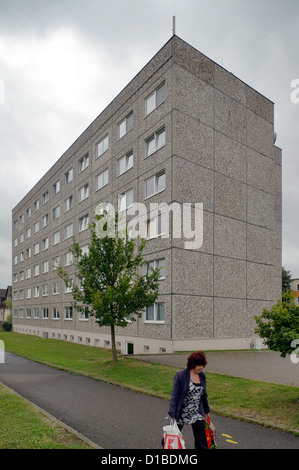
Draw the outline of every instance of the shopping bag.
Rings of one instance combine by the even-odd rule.
[[[164,436],[164,440],[163,449],[185,449],[185,444],[183,436],[177,425],[176,421],[174,420],[170,420],[170,424],[166,426],[163,427]]]
[[[212,422],[211,421],[209,416],[205,416],[205,430],[208,447],[208,449],[217,449],[216,436],[216,429]]]

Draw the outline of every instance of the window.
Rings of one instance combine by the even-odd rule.
[[[60,257],[58,256],[59,257],[54,257],[52,260],[52,266],[53,270],[55,270],[59,267],[60,263]]]
[[[159,274],[159,279],[164,279],[165,277],[165,259],[163,258],[164,259],[160,259],[152,261],[146,263],[146,272],[147,274],[151,274],[152,271],[150,270],[160,269]]]
[[[31,298],[31,288],[26,288],[26,298]]]
[[[72,195],[68,197],[65,201],[65,212],[69,211],[73,206],[73,197]]]
[[[57,181],[57,182],[53,184],[52,188],[52,192],[53,196],[57,194],[60,190],[60,181]]]
[[[26,269],[26,279],[32,278],[31,277],[31,267],[27,268]]]
[[[53,282],[52,287],[52,294],[55,295],[59,294],[59,283],[60,282],[57,281]]]
[[[159,215],[153,219],[148,221],[147,224],[147,237],[148,239],[153,238],[160,236],[162,236],[165,232],[165,214],[161,214]]]
[[[43,216],[42,220],[43,228],[47,226],[49,222],[49,218],[48,214],[47,214]]]
[[[49,248],[49,238],[47,237],[43,239],[42,242],[42,250],[45,250]]]
[[[14,257],[14,265],[17,265],[18,261],[18,257],[16,254]],[[20,260],[21,262],[21,259]]]
[[[45,273],[49,272],[49,261],[44,261],[42,264],[42,272]]]
[[[131,189],[126,192],[118,196],[118,210],[121,211],[125,210],[133,204],[133,189]]]
[[[83,186],[83,187],[79,189],[79,202],[81,202],[86,199],[89,195],[89,185],[88,183]]]
[[[73,168],[72,168],[66,172],[64,176],[65,178],[65,184],[69,184],[73,179]]]
[[[31,237],[31,228],[29,227],[26,231],[26,237],[27,239]]]
[[[145,104],[145,113],[146,117],[148,115],[161,104],[165,101],[165,83],[164,83],[160,86],[146,99]]]
[[[97,158],[102,155],[102,154],[108,150],[109,146],[109,137],[107,134],[97,145]]]
[[[34,208],[34,212],[36,212],[39,208],[39,200],[35,201],[33,206]]]
[[[119,140],[121,138],[133,128],[133,123],[134,121],[133,116],[133,112],[130,112],[123,121],[119,123],[118,128],[118,136]]]
[[[84,216],[79,219],[79,232],[80,232],[87,229],[88,228],[89,220],[89,216],[87,215]]]
[[[72,293],[73,286],[73,282],[71,279],[67,285],[65,283],[65,291],[63,292],[68,293]]]
[[[57,307],[53,307],[52,310],[52,318],[55,319],[59,319],[60,317],[59,309]]]
[[[20,290],[19,293],[19,298],[20,300],[24,299],[24,290]]]
[[[48,284],[43,284],[42,287],[42,296],[48,296]]]
[[[73,307],[71,306],[65,306],[64,309],[64,315],[65,319],[73,319]]]
[[[145,196],[146,198],[154,195],[164,190],[165,188],[165,172],[162,172],[152,177],[145,181]]]
[[[40,246],[39,243],[35,243],[33,248],[34,250],[34,255],[37,255],[38,254],[40,250]]]
[[[24,234],[23,232],[20,236],[20,243],[23,243],[24,241]]]
[[[52,216],[53,220],[55,220],[59,218],[60,214],[60,206],[55,206],[57,207],[53,208],[52,212]]]
[[[65,239],[69,238],[73,236],[73,223],[72,223],[68,225],[64,228],[64,237]]]
[[[42,315],[43,319],[48,319],[49,317],[48,308],[42,308]]]
[[[34,308],[33,310],[34,314],[34,318],[37,319],[39,318],[39,308]]]
[[[23,308],[20,308],[19,313],[19,318],[23,318],[24,314],[24,312]]]
[[[18,245],[18,238],[15,238],[14,241],[14,247],[17,247]]]
[[[27,248],[26,251],[26,259],[29,259],[31,256],[31,248]]]
[[[26,217],[27,219],[31,217],[31,208],[28,208],[26,211]]]
[[[21,225],[24,221],[24,214],[21,214],[19,218],[20,223]]]
[[[98,190],[102,188],[103,187],[108,184],[108,169],[106,169],[96,177],[96,189]]]
[[[39,230],[39,222],[40,221],[34,223],[34,233],[37,233]]]
[[[33,296],[35,297],[39,297],[39,286],[34,286],[33,289]]]
[[[30,308],[26,308],[26,318],[31,318],[31,309]]]
[[[146,311],[145,320],[147,322],[152,322],[161,323],[165,322],[165,304],[163,303],[156,303],[146,307]]]
[[[53,234],[53,246],[59,243],[60,241],[60,232],[58,231],[54,233]]]
[[[73,261],[73,256],[72,252],[67,252],[69,253],[65,253],[64,258],[64,262],[65,266],[71,265]]]
[[[46,204],[49,200],[49,191],[46,191],[44,194],[43,192],[42,199],[43,204]]]
[[[131,151],[117,161],[119,162],[116,163],[118,164],[118,176],[122,174],[127,171],[133,167],[133,151]]]
[[[24,252],[21,252],[20,255],[20,262],[23,262],[24,260]]]
[[[19,275],[19,279],[20,281],[24,280],[24,271],[20,271]]]
[[[83,312],[81,311],[80,311],[78,316],[79,320],[84,321],[84,320],[88,320],[89,317],[88,312],[88,307],[85,307]]]
[[[165,145],[165,128],[163,128],[151,136],[146,140],[146,144],[145,155],[147,157]]]
[[[86,169],[89,165],[89,155],[87,154],[79,160],[79,173],[80,173]]]
[[[33,274],[34,276],[38,276],[40,271],[40,267],[38,263],[37,266],[36,264],[33,268]]]

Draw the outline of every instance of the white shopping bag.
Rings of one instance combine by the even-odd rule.
[[[176,421],[172,419],[169,425],[163,427],[164,437],[164,442],[163,449],[185,449],[185,444],[183,436],[177,425]]]

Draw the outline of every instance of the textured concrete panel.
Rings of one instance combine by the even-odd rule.
[[[247,300],[235,299],[215,298],[214,307],[214,338],[234,338],[246,336],[247,326],[246,301]]]
[[[246,108],[234,100],[223,94],[216,91],[215,94],[215,129],[220,132],[232,138],[245,145],[246,143]]]
[[[211,297],[189,296],[183,295],[179,296],[173,296],[173,310],[174,320],[173,339],[180,339],[207,338],[212,337],[213,331],[213,300]]]
[[[214,295],[217,297],[246,298],[246,262],[234,259],[221,257],[216,256],[214,260]]]
[[[214,251],[215,255],[241,259],[246,259],[246,223],[244,222],[221,216],[215,215],[214,247]]]
[[[173,153],[185,159],[204,166],[208,168],[213,168],[213,130],[208,126],[204,125],[201,119],[195,119],[182,113],[174,111],[174,125],[175,133],[174,131]]]
[[[248,149],[248,184],[256,188],[267,192],[273,194],[274,188],[276,186],[274,182],[274,169],[273,160],[263,155],[258,153],[251,149]]]
[[[216,171],[229,177],[231,177],[246,183],[246,164],[247,160],[246,155],[246,147],[235,140],[219,132],[215,132],[215,169]]]
[[[257,225],[267,228],[272,229],[274,228],[274,197],[270,194],[260,190],[248,186],[248,222]]]
[[[190,251],[186,251],[175,249],[173,252],[173,293],[207,296],[213,296],[213,258],[211,255]]]
[[[215,212],[219,214],[227,216],[233,218],[245,221],[246,219],[246,185],[236,180],[224,176],[219,174],[215,174]]]

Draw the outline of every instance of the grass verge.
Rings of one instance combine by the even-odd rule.
[[[135,359],[131,357],[121,357],[116,364],[112,364],[109,350],[75,344],[59,340],[47,339],[21,334],[0,332],[0,340],[4,341],[5,350],[30,359],[68,370],[129,388],[136,391],[169,400],[176,367],[141,361]],[[207,390],[211,409],[220,413],[257,421],[263,425],[279,427],[299,434],[299,388],[210,373],[206,373],[207,379]]]
[[[28,402],[0,384],[0,420],[1,424],[0,429],[0,449],[90,449],[91,447],[83,442],[76,436],[46,416]]]

